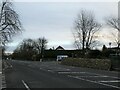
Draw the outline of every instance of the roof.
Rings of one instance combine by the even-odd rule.
[[[55,49],[58,50],[64,50],[64,48],[60,46],[59,46]]]

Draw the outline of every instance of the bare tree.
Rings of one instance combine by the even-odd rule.
[[[39,60],[41,56],[41,58],[43,58],[44,52],[45,48],[46,50],[47,45],[45,44],[47,44],[47,40],[43,37],[44,38],[39,38],[34,40],[32,39],[24,39],[16,49],[15,48],[14,55],[18,55],[16,56],[20,58],[18,59],[33,59],[33,56],[35,61],[36,59],[34,58],[37,58],[37,55]]]
[[[114,41],[113,41],[118,47],[118,49],[120,45],[120,41],[117,34],[115,33],[111,33],[111,35]]]
[[[44,37],[42,38],[37,38],[39,39],[35,40],[34,45],[38,52],[38,54],[39,54],[43,55],[40,57],[43,57],[44,51],[46,48],[47,41]]]
[[[93,45],[97,42],[96,41],[94,36],[96,32],[100,30],[101,25],[95,20],[97,19],[95,19],[93,14],[84,10],[82,10],[78,15],[76,20],[75,21],[75,29],[74,34],[75,42],[77,45],[77,47],[82,47],[83,53],[85,50],[86,49],[90,49],[92,45]]]
[[[34,46],[34,41],[31,39],[24,39],[16,49],[15,48],[14,54],[18,55],[16,56],[22,59],[32,60],[33,55],[36,55],[37,53],[37,52]]]
[[[120,23],[120,18],[112,17],[108,17],[110,18],[106,18],[106,23],[111,27],[119,31],[120,33],[120,25],[119,27]]]
[[[112,17],[108,17],[110,18],[106,18],[106,23],[111,27],[116,30],[117,30],[118,34],[117,39],[115,35],[112,36],[115,36],[115,41],[117,44],[119,49],[120,45],[120,18]]]
[[[12,6],[13,6],[12,2],[8,1],[9,0],[4,0],[4,2],[3,0],[1,4],[0,2],[0,41],[2,45],[6,45],[4,44],[7,43],[9,40],[10,42],[11,37],[17,33],[22,30],[21,22],[20,22],[18,14],[16,13]]]

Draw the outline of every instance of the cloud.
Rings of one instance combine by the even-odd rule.
[[[18,37],[13,38],[13,43],[10,43],[9,46],[17,46],[17,44],[21,42],[24,38],[37,38],[42,37],[44,36],[47,40],[48,38],[48,45],[54,46],[55,45],[63,45],[66,47],[72,47],[73,42],[73,38],[72,34],[71,29],[73,26],[74,21],[77,15],[81,9],[85,9],[88,10],[93,11],[95,15],[97,20],[100,22],[104,22],[103,18],[112,14],[115,15],[117,15],[117,3],[115,2],[88,2],[88,0],[87,1],[87,2],[66,2],[58,0],[62,3],[53,2],[49,2],[46,0],[44,0],[48,2],[42,2],[36,3],[36,0],[33,2],[29,3],[25,1],[21,2],[16,2],[14,3],[16,11],[17,11],[20,17],[20,19],[22,22],[23,26],[25,30],[21,36],[16,36]],[[100,38],[101,41],[105,42],[109,42],[108,37],[106,39],[104,38]],[[102,33],[103,34],[105,35],[102,36],[108,36]],[[104,33],[107,33],[107,29],[106,32]],[[72,1],[74,0],[70,0]],[[111,1],[113,0],[109,0]]]

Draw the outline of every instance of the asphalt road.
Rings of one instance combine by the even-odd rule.
[[[57,62],[36,62],[20,61],[12,60],[8,60],[3,62],[3,70],[5,74],[5,88],[27,88],[25,89],[30,90],[33,88],[119,88],[120,90],[120,78],[117,76],[120,75],[119,72],[110,71],[98,70],[87,68],[74,67],[70,66],[61,65]]]

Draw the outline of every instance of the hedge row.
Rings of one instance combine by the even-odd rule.
[[[63,60],[62,59],[61,64],[66,65],[74,66],[81,67],[91,68],[105,70],[110,70],[111,68],[111,61],[107,59],[89,59],[85,58],[87,59],[83,58],[85,59],[81,58],[67,58]]]

